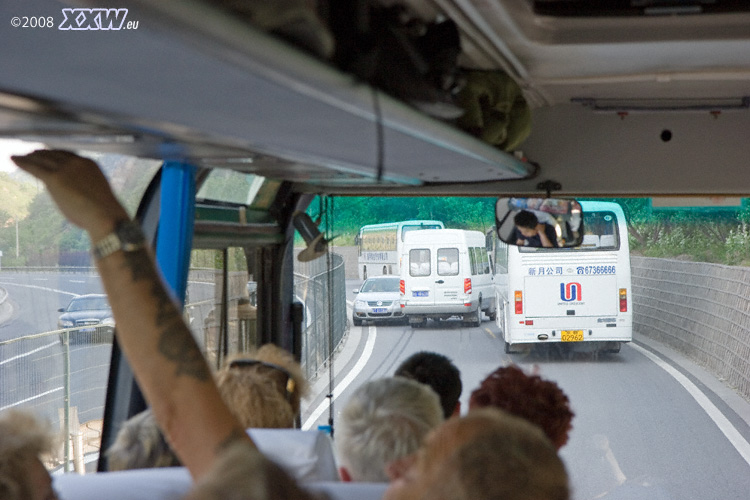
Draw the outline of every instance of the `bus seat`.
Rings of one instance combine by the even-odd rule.
[[[603,247],[607,247],[612,248],[616,247],[615,236],[610,234],[608,235],[601,235],[600,238],[600,246]]]
[[[312,483],[306,483],[303,487],[314,493],[324,493],[328,500],[379,500],[383,497],[384,493],[387,488],[389,483],[344,482],[343,482],[316,482]]]
[[[444,261],[440,261],[438,264],[438,270],[439,274],[443,275],[452,273],[451,272],[451,264],[448,264],[450,263]]]
[[[318,481],[338,481],[339,477],[331,440],[328,434],[318,430],[280,429],[253,428],[247,431],[263,454],[280,465],[291,475],[301,482]]]
[[[582,247],[599,247],[600,244],[598,235],[589,234],[585,234],[583,237]]]
[[[181,500],[188,492],[194,483],[185,467],[169,467],[86,474],[88,475],[68,474],[57,474],[53,476],[54,486],[61,500]],[[330,500],[380,500],[389,483],[349,483],[329,481],[303,483],[303,487],[314,493],[325,493]]]
[[[182,467],[141,469],[80,475],[76,474],[60,474],[53,475],[53,486],[61,500],[179,500],[185,496],[192,486],[192,479],[186,468]]]

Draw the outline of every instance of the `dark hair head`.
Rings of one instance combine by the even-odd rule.
[[[454,412],[462,391],[462,385],[460,377],[460,372],[448,357],[438,353],[422,351],[414,354],[401,363],[393,375],[409,378],[430,386],[439,396],[445,419],[449,418]]]
[[[532,212],[526,210],[522,210],[517,214],[515,215],[514,220],[515,225],[521,227],[532,229],[536,228],[539,222],[537,216]]]
[[[527,375],[515,364],[500,368],[490,374],[470,396],[469,409],[485,407],[495,407],[525,419],[539,426],[559,450],[568,440],[568,432],[572,427],[571,423],[574,413],[570,410],[568,397],[556,383],[543,379],[536,375]]]

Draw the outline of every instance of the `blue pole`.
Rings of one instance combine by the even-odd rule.
[[[179,301],[183,306],[185,296],[192,244],[195,207],[195,167],[181,162],[166,161],[162,167],[161,182],[159,227],[157,236],[156,251],[156,258],[166,283],[171,287]]]

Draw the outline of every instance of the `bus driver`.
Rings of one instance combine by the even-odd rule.
[[[521,210],[514,218],[515,227],[514,232],[514,238],[519,246],[555,248],[559,247],[556,232],[553,226],[545,222],[541,222],[533,212],[525,210]]]

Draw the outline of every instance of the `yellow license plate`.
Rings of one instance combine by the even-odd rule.
[[[569,331],[561,331],[561,340],[564,342],[576,342],[583,341],[583,330],[571,330]]]

